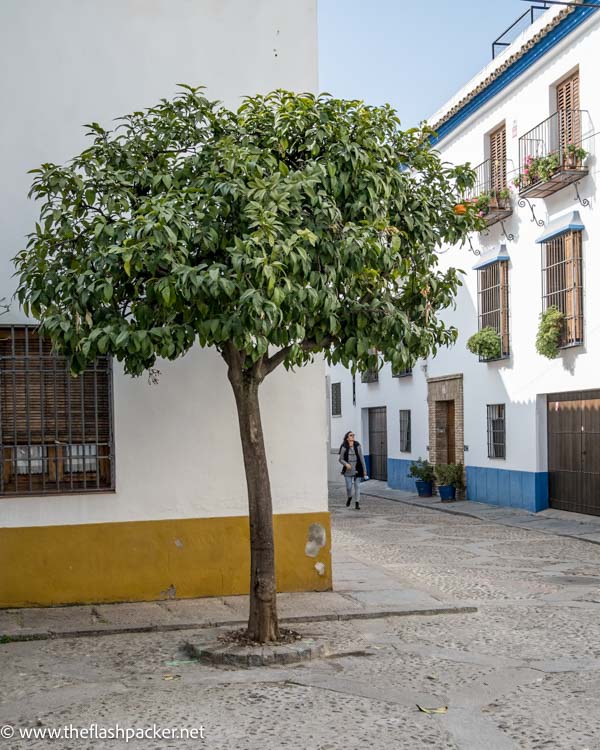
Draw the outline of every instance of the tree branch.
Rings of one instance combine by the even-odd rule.
[[[264,359],[262,365],[264,373],[263,377],[269,374],[281,364],[283,363],[294,345],[289,345],[277,351],[277,352],[270,357]],[[300,343],[299,346],[306,351],[309,351],[316,348],[322,349],[333,344],[333,337],[328,336],[318,342],[314,339],[306,340]]]

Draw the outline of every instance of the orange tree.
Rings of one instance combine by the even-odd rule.
[[[34,171],[31,195],[40,202],[40,218],[26,248],[14,258],[19,278],[18,299],[27,313],[40,320],[41,330],[79,373],[99,355],[113,355],[134,377],[153,367],[158,357],[171,360],[184,356],[194,344],[215,347],[225,361],[237,407],[249,503],[251,562],[249,636],[262,642],[278,639],[271,493],[259,404],[259,386],[275,368],[302,366],[322,352],[329,361],[364,370],[386,359],[398,370],[454,341],[457,332],[442,321],[437,313],[452,303],[459,282],[456,271],[437,269],[436,246],[461,241],[477,221],[473,211],[458,215],[453,209],[473,180],[471,169],[444,164],[430,145],[431,131],[424,127],[403,132],[392,108],[367,106],[361,102],[280,91],[247,99],[235,113],[206,98],[201,89],[184,86],[178,96],[127,116],[110,132],[95,122],[88,127],[91,145],[65,165],[45,164]]]

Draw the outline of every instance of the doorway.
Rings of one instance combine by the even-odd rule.
[[[455,400],[436,401],[436,422],[437,446],[436,463],[456,463],[455,421]]]
[[[370,468],[370,478],[387,482],[387,419],[385,407],[368,408],[369,442]]]
[[[600,390],[550,394],[547,400],[549,495],[549,507],[580,513],[600,515]]]

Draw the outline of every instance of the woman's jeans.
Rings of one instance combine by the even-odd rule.
[[[354,483],[354,498],[355,502],[360,503],[360,486],[363,479],[357,475],[353,477],[344,475],[346,485],[347,495],[348,498],[352,497],[353,494],[352,489]]]

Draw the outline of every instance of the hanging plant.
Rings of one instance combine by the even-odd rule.
[[[554,359],[558,356],[558,352],[565,318],[564,313],[555,306],[549,306],[540,316],[540,321],[536,341],[536,349],[539,354],[550,359]]]
[[[489,326],[483,328],[469,338],[467,345],[468,350],[485,360],[491,360],[500,358],[502,351],[501,337],[496,330]]]

